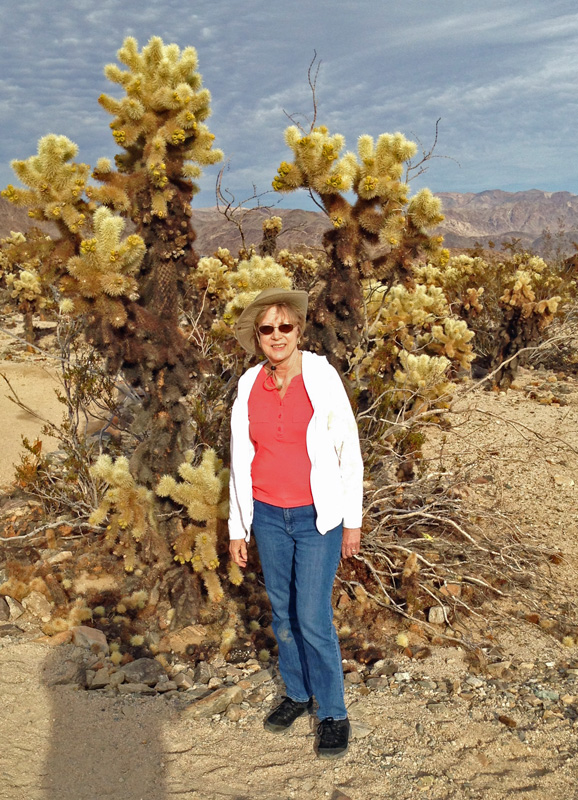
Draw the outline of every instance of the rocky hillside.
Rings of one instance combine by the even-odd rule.
[[[442,200],[446,219],[439,229],[449,247],[462,250],[478,243],[486,246],[491,240],[498,246],[505,241],[518,240],[525,248],[549,257],[562,253],[568,255],[575,253],[573,242],[578,242],[578,197],[568,192],[547,192],[536,190],[512,193],[494,190],[477,193],[438,193]],[[320,246],[323,233],[328,227],[327,219],[321,212],[275,209],[271,212],[264,209],[255,209],[243,213],[241,219],[246,244],[260,242],[262,220],[272,212],[283,218],[283,232],[280,238],[280,244],[291,248]],[[198,235],[197,248],[199,253],[205,255],[214,252],[219,247],[226,247],[236,253],[242,242],[238,228],[214,208],[193,208],[193,223]],[[12,206],[0,197],[0,236],[6,236],[10,230],[26,230],[32,224],[25,210]]]

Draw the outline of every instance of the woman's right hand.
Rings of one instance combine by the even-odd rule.
[[[247,542],[243,539],[234,539],[230,541],[229,552],[231,559],[240,567],[245,567],[247,563]]]

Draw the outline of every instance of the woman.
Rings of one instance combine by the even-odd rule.
[[[253,531],[273,612],[273,628],[278,644],[280,671],[288,694],[265,720],[265,729],[282,733],[317,700],[319,723],[318,754],[323,757],[336,757],[347,751],[350,727],[344,702],[342,662],[337,635],[332,621],[331,592],[340,557],[348,558],[359,551],[362,510],[363,467],[355,419],[340,377],[325,358],[297,348],[305,323],[308,297],[305,291],[266,289],[244,310],[235,327],[236,338],[249,353],[265,355],[265,361],[250,369],[241,377],[231,419],[230,556],[241,568],[247,564],[247,544]]]

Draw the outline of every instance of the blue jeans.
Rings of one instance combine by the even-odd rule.
[[[345,707],[342,662],[338,639],[334,626],[331,599],[333,583],[341,555],[342,524],[322,536],[315,527],[316,513],[313,505],[285,509],[254,500],[253,532],[256,540],[268,595],[271,603],[273,615],[273,629],[278,643],[280,671],[289,697],[296,701],[304,702],[314,695],[319,706],[318,718],[346,719],[347,715]]]

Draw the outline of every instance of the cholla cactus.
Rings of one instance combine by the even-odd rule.
[[[156,494],[161,497],[170,497],[173,501],[186,507],[187,513],[192,522],[175,539],[173,546],[175,560],[181,563],[190,562],[195,572],[201,574],[211,600],[216,601],[221,600],[223,593],[219,579],[215,572],[219,564],[217,553],[217,521],[228,517],[228,501],[227,496],[229,471],[223,468],[221,461],[211,448],[204,452],[200,465],[194,468],[192,464],[193,452],[187,453],[188,460],[181,464],[178,471],[183,482],[177,482],[171,475],[164,475],[156,488]]]
[[[90,313],[104,319],[115,328],[121,328],[127,321],[127,311],[121,297],[134,302],[139,298],[138,272],[145,252],[145,246],[141,237],[134,233],[121,241],[121,236],[126,224],[120,217],[113,215],[106,207],[100,207],[93,216],[94,236],[81,241],[78,256],[72,257],[66,265],[71,278],[63,279],[62,284],[66,292],[74,298],[76,313]]]
[[[14,160],[11,165],[17,176],[29,189],[21,189],[10,185],[1,192],[2,196],[16,205],[29,207],[29,216],[35,219],[48,220],[56,223],[63,234],[70,233],[77,234],[87,223],[87,205],[84,194],[90,170],[88,165],[74,162],[78,149],[77,145],[66,137],[52,134],[44,137],[39,141],[37,155],[25,160]]]
[[[125,570],[132,573],[137,565],[137,545],[143,542],[155,527],[153,500],[153,493],[145,487],[138,485],[130,473],[128,459],[120,457],[113,461],[109,455],[101,455],[90,470],[93,477],[106,483],[108,487],[98,507],[89,518],[92,525],[101,525],[108,518],[109,522],[107,528],[106,539],[114,548],[114,553],[123,557]]]
[[[254,254],[250,259],[239,261],[236,270],[229,273],[228,280],[231,287],[236,290],[237,294],[227,305],[224,318],[228,322],[234,321],[240,314],[257,296],[263,290],[269,288],[275,288],[292,289],[292,281],[285,269],[270,256],[262,257]]]
[[[289,192],[302,187],[316,193],[334,228],[325,234],[324,243],[329,262],[325,272],[319,275],[326,283],[315,296],[311,309],[310,343],[316,349],[327,353],[332,360],[347,366],[347,354],[359,344],[364,326],[362,280],[370,278],[391,284],[396,278],[412,284],[411,267],[419,253],[441,254],[442,237],[431,237],[429,231],[443,220],[440,201],[426,188],[409,200],[409,187],[401,179],[408,162],[417,150],[401,133],[381,135],[376,142],[369,136],[361,136],[358,141],[358,154],[343,151],[345,140],[340,134],[331,136],[325,126],[315,127],[305,136],[295,125],[286,130],[285,139],[294,156],[293,162],[282,162],[272,185],[278,192]],[[352,190],[356,200],[350,203],[343,194]]]
[[[277,248],[277,240],[282,228],[282,219],[278,216],[273,216],[263,221],[262,225],[263,233],[263,237],[259,247],[259,255],[264,256],[274,256]]]
[[[43,279],[43,259],[51,250],[51,239],[44,234],[34,229],[26,235],[19,232],[11,232],[10,236],[0,239],[0,276],[24,317],[25,337],[31,352],[34,339],[33,316],[51,305],[51,299],[47,294]]]
[[[455,312],[476,334],[477,363],[484,368],[493,370],[519,350],[537,344],[557,313],[560,306],[576,295],[576,284],[571,278],[548,265],[542,258],[526,254],[517,254],[508,257],[490,253],[487,257],[462,255],[450,258],[446,263],[430,263],[415,269],[416,280],[429,289],[441,288]],[[496,373],[496,384],[509,385],[521,360],[517,358]]]
[[[203,122],[210,116],[210,92],[202,87],[196,50],[190,46],[181,51],[176,44],[164,45],[160,37],[153,37],[140,53],[136,40],[128,36],[118,54],[118,59],[129,68],[125,71],[111,63],[105,69],[106,78],[124,88],[125,96],[119,100],[103,93],[98,101],[114,118],[110,126],[116,143],[125,150],[125,154],[116,158],[120,172],[127,173],[144,166],[151,194],[150,214],[163,218],[167,217],[169,204],[176,196],[175,180],[200,178],[203,166],[215,163],[222,159],[222,152],[213,148],[214,137]],[[106,184],[115,186],[107,162],[101,162],[97,167],[97,175]],[[198,191],[198,187],[193,183],[192,192]]]

